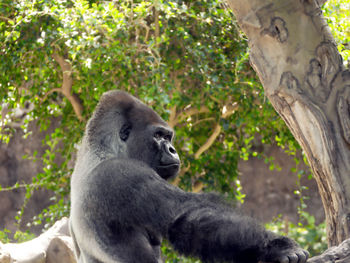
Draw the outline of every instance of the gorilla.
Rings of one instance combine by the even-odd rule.
[[[168,179],[176,176],[180,167],[180,159],[172,143],[174,132],[160,116],[136,98],[123,91],[114,90],[104,93],[87,125],[71,180],[71,200],[70,229],[75,248],[75,253],[79,263],[163,263],[160,248],[163,237],[167,239],[178,252],[184,255],[200,258],[204,262],[225,262],[248,263],[264,262],[285,263],[305,263],[308,257],[308,252],[304,251],[290,238],[279,236],[264,229],[253,219],[242,215],[214,194],[188,193],[168,183]]]

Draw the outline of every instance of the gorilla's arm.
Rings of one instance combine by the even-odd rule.
[[[178,188],[171,185],[157,175],[153,170],[134,161],[124,160],[113,160],[103,165],[104,176],[98,175],[103,182],[94,189],[101,191],[113,189],[119,198],[106,200],[110,193],[97,193],[92,196],[102,196],[108,207],[118,207],[118,211],[110,212],[109,219],[123,224],[123,228],[128,227],[141,230],[152,246],[159,245],[162,236],[167,238],[180,253],[187,255],[197,256],[206,262],[215,261],[230,261],[234,260],[241,263],[251,263],[260,261],[267,262],[297,263],[299,259],[305,259],[306,255],[295,242],[288,238],[277,236],[261,227],[253,219],[240,215],[232,208],[223,203],[213,199],[212,195],[187,193]],[[111,230],[120,234],[119,230],[114,226]],[[133,248],[132,242],[127,242],[126,246]],[[97,204],[99,208],[103,202],[99,200]],[[94,179],[94,184],[100,180]],[[131,236],[129,230],[127,235]],[[100,187],[104,185],[110,187]],[[118,171],[118,175],[114,174]]]
[[[278,236],[264,229],[252,219],[238,214],[230,207],[226,208],[224,205],[206,201],[206,195],[200,197],[201,201],[189,206],[185,212],[178,216],[169,229],[169,239],[176,249],[186,255],[193,255],[197,256],[206,262],[227,261],[231,261],[243,263],[261,262],[270,262],[297,263],[299,259],[306,259],[307,255],[294,241],[288,238]]]

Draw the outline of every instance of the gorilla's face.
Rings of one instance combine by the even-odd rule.
[[[152,168],[164,179],[168,179],[177,175],[180,167],[180,159],[172,143],[174,133],[165,123],[159,124],[148,124],[145,128],[135,127],[131,129],[127,144],[128,144],[128,156],[131,158],[140,160],[148,164]]]
[[[176,176],[179,170],[180,164],[179,157],[175,149],[172,144],[173,135],[173,131],[168,127],[160,126],[153,126],[151,129],[153,145],[154,145],[155,152],[159,152],[156,155],[155,161],[152,166],[162,178],[167,179]]]
[[[172,141],[174,132],[158,114],[139,100],[125,92],[121,91],[109,91],[103,95],[87,127],[87,134],[90,145],[97,153],[112,153],[121,158],[129,158],[142,161],[156,171],[162,178],[167,179],[176,176],[180,167],[180,162],[178,154],[172,144]]]

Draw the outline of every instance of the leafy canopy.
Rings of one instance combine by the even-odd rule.
[[[23,119],[22,128],[29,134],[28,125],[34,119],[44,131],[58,118],[60,125],[45,140],[48,149],[42,158],[44,166],[43,172],[33,179],[32,187],[46,187],[56,192],[58,198],[62,198],[69,193],[69,179],[72,167],[68,165],[82,136],[85,124],[103,92],[116,88],[126,90],[139,97],[162,115],[177,130],[176,146],[182,157],[183,169],[176,183],[188,189],[215,189],[242,200],[237,179],[237,162],[240,157],[246,160],[249,156],[262,154],[262,145],[271,142],[274,135],[284,145],[288,140],[292,152],[298,147],[283,123],[266,101],[261,87],[248,63],[247,44],[238,30],[232,13],[219,1],[119,1],[113,2],[73,1],[43,1],[5,1],[0,8],[1,16],[7,18],[0,20],[2,57],[0,65],[1,83],[1,95],[7,108],[32,108]],[[16,122],[11,114],[5,114],[2,119],[2,140],[8,140],[12,123]],[[60,155],[65,157],[59,165],[56,158]]]

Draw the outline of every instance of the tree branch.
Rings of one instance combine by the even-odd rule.
[[[177,122],[176,117],[176,112],[177,108],[176,105],[172,107],[171,106],[170,113],[168,124],[171,128],[175,128],[174,127]]]
[[[49,90],[44,96],[41,100],[41,102],[45,101],[50,94],[56,92],[62,92],[61,88],[56,88]]]
[[[204,144],[199,148],[195,154],[195,159],[198,159],[200,155],[208,149],[209,149],[211,145],[215,142],[216,139],[219,135],[221,131],[221,127],[220,124],[216,124],[216,125],[212,134]],[[225,119],[226,118],[230,116],[235,112],[238,107],[238,103],[236,102],[234,102],[234,103],[223,106],[222,111],[221,117]]]
[[[77,94],[73,93],[72,90],[73,81],[72,76],[72,68],[70,63],[57,53],[53,53],[52,56],[54,59],[59,65],[62,71],[62,77],[63,79],[61,88],[59,90],[68,100],[71,104],[76,115],[80,121],[83,121],[83,117],[82,114],[83,110],[83,106],[80,99]]]
[[[221,128],[220,124],[216,124],[216,125],[212,134],[208,139],[198,150],[195,154],[195,159],[198,159],[202,153],[209,149],[211,146],[215,141],[220,134],[221,130]],[[222,113],[221,118],[226,118],[230,116],[235,112],[238,107],[238,104],[239,103],[235,102],[231,104],[224,105],[222,109]],[[203,189],[204,185],[201,181],[198,181],[194,183],[193,192],[199,192]]]
[[[176,118],[174,112],[173,113],[174,108],[173,107],[171,115],[170,120],[171,125],[175,125],[175,123],[183,120],[190,116],[197,114],[210,112],[207,107],[202,107],[198,109],[190,107],[183,111],[180,116]],[[221,127],[219,123],[217,123],[214,128],[213,132],[206,142],[198,149],[194,155],[194,158],[197,159],[199,158],[201,154],[210,148],[220,134],[221,130]],[[221,111],[221,118],[227,118],[233,114],[238,108],[238,102],[233,103],[224,105]],[[203,182],[198,181],[194,183],[193,192],[197,192],[201,191],[204,186]],[[178,176],[173,183],[174,185],[178,185],[182,176],[188,171],[189,167],[185,167],[187,168],[181,170],[181,172]]]
[[[0,16],[0,19],[7,21],[15,21],[11,19],[10,18],[2,16]]]
[[[338,246],[331,247],[321,254],[321,255],[310,258],[307,262],[308,263],[327,263],[331,262],[340,263],[350,262],[350,239],[347,239],[344,241]]]
[[[181,179],[185,173],[189,170],[190,166],[191,165],[184,167],[183,167],[178,175],[172,182],[173,185],[178,186],[178,183],[179,185]]]
[[[206,142],[198,149],[194,156],[196,160],[197,159],[198,159],[202,153],[209,149],[211,146],[215,141],[220,134],[221,130],[221,128],[220,124],[216,124],[216,125],[213,132]],[[201,181],[196,181],[193,187],[192,191],[195,192],[199,192],[203,189],[204,185]]]
[[[219,135],[221,131],[221,127],[220,124],[216,124],[216,125],[213,132],[206,142],[198,149],[194,156],[196,160],[197,159],[198,159],[201,154],[210,148],[210,146],[214,143],[216,139]]]
[[[157,48],[158,46],[158,39],[160,35],[159,17],[159,11],[157,6],[154,6],[154,15],[155,31],[155,42]]]
[[[211,111],[206,107],[204,106],[199,108],[194,108],[190,107],[186,109],[182,112],[176,117],[178,123],[186,119],[191,116],[203,113],[208,113]]]
[[[197,193],[201,191],[202,191],[202,190],[204,187],[204,183],[200,181],[196,181],[192,189],[192,192]]]
[[[233,114],[238,108],[238,106],[239,106],[237,102],[233,102],[235,103],[225,105],[222,110],[222,114],[221,117],[225,119],[226,118]]]

